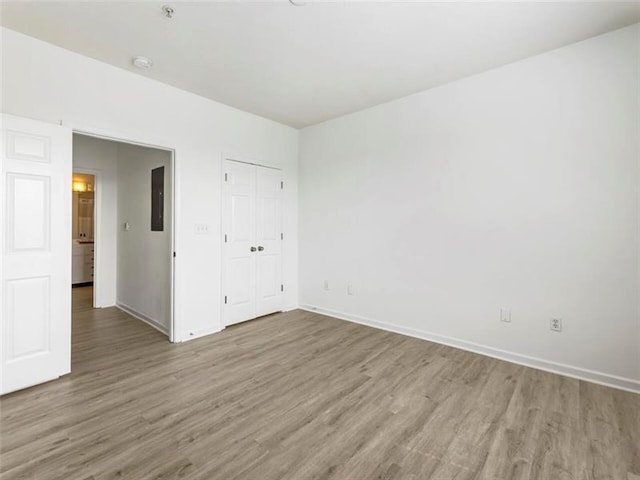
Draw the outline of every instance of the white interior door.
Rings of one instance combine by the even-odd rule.
[[[255,296],[255,254],[257,250],[254,242],[255,232],[255,166],[232,161],[225,161],[225,166],[222,213],[224,237],[224,307],[225,325],[228,325],[255,318],[256,307]]]
[[[224,297],[223,320],[225,325],[230,325],[282,310],[282,235],[281,174],[279,170],[229,160],[225,160],[222,212],[224,242],[223,255],[223,293]]]
[[[256,259],[256,317],[282,310],[283,297],[282,272],[282,211],[281,198],[282,194],[281,181],[281,171],[263,167],[256,167],[256,242],[257,246]]]
[[[50,380],[70,372],[71,306],[71,214],[72,132],[68,128],[2,114],[1,174],[2,182],[1,208],[2,216],[1,248],[2,252],[2,293],[0,299],[1,322],[0,355],[2,362],[0,394],[6,393]]]

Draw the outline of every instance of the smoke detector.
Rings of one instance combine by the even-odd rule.
[[[149,58],[142,56],[134,56],[132,59],[132,64],[138,68],[144,69],[148,69],[152,67],[153,63]]]
[[[174,17],[173,16],[175,12],[174,8],[168,5],[163,5],[162,8],[162,10],[165,16],[170,19]]]

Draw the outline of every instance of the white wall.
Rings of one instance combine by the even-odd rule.
[[[282,168],[285,181],[285,206],[284,223],[285,245],[284,265],[285,305],[290,308],[297,304],[297,176],[298,132],[293,129],[197,96],[3,28],[2,34],[2,112],[57,123],[61,122],[77,129],[175,149],[176,183],[176,338],[182,340],[219,330],[221,289],[220,279],[220,177],[222,152],[230,152],[265,164]],[[210,228],[210,235],[195,235],[195,223],[207,223]]]
[[[170,330],[171,295],[171,261],[172,257],[171,240],[171,153],[166,151],[118,143],[118,199],[117,203],[118,217],[117,299],[118,305],[154,324],[167,334]],[[165,166],[164,211],[164,231],[151,231],[151,170],[161,166]],[[129,231],[123,227],[126,221],[129,225]]]
[[[629,388],[640,389],[639,246],[639,29],[636,25],[303,130],[300,141],[300,303],[352,319],[371,323],[519,361]],[[549,330],[549,318],[562,317],[565,329],[559,334]],[[512,323],[499,322],[500,307],[511,307]],[[354,296],[346,295],[346,283],[353,282]],[[329,292],[322,289],[325,278],[330,284]]]
[[[117,177],[118,143],[80,135],[73,135],[73,169],[87,169],[99,171],[100,184],[96,190],[96,200],[95,207],[100,209],[96,234],[95,253],[95,294],[96,306],[101,307],[113,306],[116,302],[116,273],[117,237]]]

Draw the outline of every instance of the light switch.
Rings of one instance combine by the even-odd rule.
[[[196,223],[195,226],[194,231],[195,229],[195,234],[200,235],[205,235],[209,233],[209,231],[208,224],[204,223]]]

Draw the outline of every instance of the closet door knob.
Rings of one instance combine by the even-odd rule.
[[[264,247],[262,246],[258,246],[258,251],[264,251]]]
[[[250,251],[253,252],[257,251],[256,250],[256,247],[252,247],[254,246],[250,247]]]

